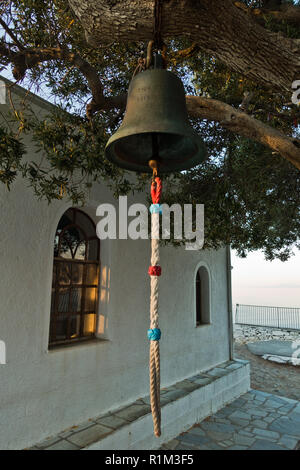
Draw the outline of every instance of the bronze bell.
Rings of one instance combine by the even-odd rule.
[[[153,68],[139,73],[133,78],[129,86],[126,110],[123,122],[118,130],[111,137],[106,145],[105,154],[108,159],[120,167],[128,170],[145,173],[153,171],[149,166],[150,159],[158,161],[159,173],[169,173],[188,169],[197,165],[206,158],[206,151],[204,143],[189,123],[186,105],[184,88],[180,79],[171,72],[161,68]]]

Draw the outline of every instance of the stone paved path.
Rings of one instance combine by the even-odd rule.
[[[215,414],[163,446],[162,449],[177,450],[292,450],[298,448],[300,441],[300,402],[290,399],[255,390],[251,391],[231,403]]]
[[[286,397],[297,400],[300,400],[300,366],[296,367],[291,365],[278,364],[267,361],[258,356],[253,355],[247,348],[246,344],[240,345],[235,342],[235,357],[250,361],[251,384],[251,388]]]

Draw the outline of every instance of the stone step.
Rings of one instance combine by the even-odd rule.
[[[120,450],[159,449],[164,443],[169,441],[198,422],[220,409],[226,404],[231,402],[250,389],[250,377],[249,362],[240,360],[235,360],[224,363],[214,368],[183,380],[167,388],[161,390],[162,420],[162,436],[158,438],[154,437],[151,411],[149,403],[149,397],[142,397],[131,404],[103,415],[92,418],[78,426],[74,426],[35,445],[31,449],[47,450],[102,449]]]

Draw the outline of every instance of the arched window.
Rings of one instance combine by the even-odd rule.
[[[197,271],[196,278],[196,284],[195,288],[196,296],[196,326],[198,326],[210,324],[210,283],[208,270],[205,266],[201,266]]]
[[[91,219],[82,211],[71,208],[64,213],[59,222],[54,240],[54,260],[49,341],[49,346],[74,342],[90,338],[95,336],[98,294],[99,274],[99,257],[100,245],[95,226]]]

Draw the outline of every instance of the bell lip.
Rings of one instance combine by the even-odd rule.
[[[147,134],[153,134],[157,133],[159,134],[163,133],[165,134],[176,135],[184,137],[188,137],[192,139],[202,139],[193,128],[189,124],[187,120],[186,124],[188,125],[184,129],[184,133],[181,125],[178,129],[174,128],[170,132],[169,122],[166,122],[164,126],[160,121],[160,128],[152,126],[151,125],[151,129],[144,127],[140,126],[139,130],[138,135]],[[106,144],[105,149],[115,141],[123,138],[132,136],[137,134],[135,126],[124,125],[124,128],[122,123],[118,130],[110,137]]]
[[[165,168],[163,166],[158,169],[161,174],[169,174],[182,171],[188,170],[195,167],[203,162],[208,158],[207,149],[201,137],[194,131],[192,135],[182,134],[176,134],[185,137],[189,137],[195,144],[198,150],[196,154],[192,157],[189,157],[180,164],[171,169]],[[112,138],[116,135],[114,134],[108,141],[106,145],[104,153],[107,160],[128,171],[132,171],[138,173],[152,173],[152,169],[150,167],[146,166],[141,167],[137,164],[131,163],[123,160],[115,156],[115,153],[113,152],[113,148],[116,143],[123,138],[131,136],[127,134],[123,137],[118,136],[117,138]],[[165,132],[171,135],[175,133],[169,132]],[[149,132],[140,133],[138,134],[148,134]]]

